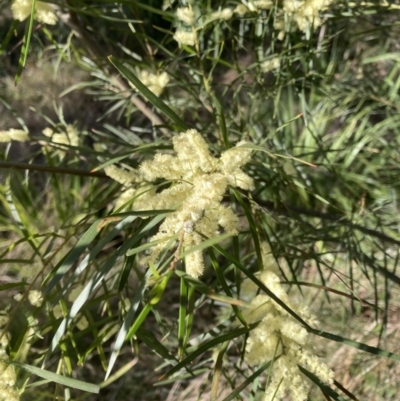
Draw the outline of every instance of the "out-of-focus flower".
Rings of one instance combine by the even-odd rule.
[[[179,44],[183,45],[187,45],[191,46],[195,45],[196,41],[196,35],[195,33],[191,31],[177,30],[174,35],[173,37]]]
[[[41,291],[35,290],[31,290],[28,295],[28,299],[32,306],[40,307],[41,306],[43,301],[43,297]]]
[[[245,5],[241,4],[238,4],[234,10],[234,12],[238,14],[239,16],[243,16],[250,11]]]
[[[164,72],[160,74],[154,74],[145,70],[141,70],[139,74],[139,78],[144,85],[157,96],[160,96],[170,79],[168,73]],[[136,89],[134,85],[130,83],[131,86]]]
[[[268,10],[272,8],[274,4],[275,3],[271,0],[256,0],[254,1],[253,2],[254,6],[259,10]]]
[[[260,67],[263,72],[267,72],[280,68],[280,59],[277,57],[276,57],[269,60],[267,60],[261,63]]]
[[[181,21],[185,23],[190,26],[192,26],[194,25],[195,15],[193,9],[190,7],[185,7],[181,8],[178,8],[176,12],[177,18]]]
[[[45,2],[37,1],[36,3],[35,18],[40,22],[46,24],[55,25],[58,19],[55,13],[55,10],[53,6]],[[31,13],[33,0],[15,0],[11,7],[14,19],[21,21],[24,21]]]
[[[73,125],[67,125],[66,132],[57,132],[50,128],[47,128],[42,131],[43,134],[51,139],[51,141],[48,145],[59,149],[57,151],[61,157],[61,158],[65,156],[65,151],[63,150],[67,147],[62,145],[75,146],[79,146],[79,139],[77,131]]]
[[[83,314],[78,321],[77,320],[76,327],[81,331],[86,329],[89,325],[89,323],[87,319]]]
[[[230,8],[225,8],[220,11],[213,12],[211,15],[211,18],[214,19],[221,19],[228,20],[232,18],[234,11]]]
[[[23,130],[14,129],[10,129],[6,131],[0,131],[0,143],[5,142],[11,142],[12,140],[22,142],[29,140],[29,137],[27,132]]]

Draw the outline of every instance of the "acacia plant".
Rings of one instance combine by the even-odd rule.
[[[398,332],[400,219],[398,170],[400,121],[398,25],[400,2],[321,0],[198,0],[47,1],[15,0],[0,3],[0,56],[6,66],[1,77],[0,113],[1,231],[0,400],[200,399],[223,400],[398,400],[399,342]],[[67,77],[68,85],[62,88],[61,77]]]

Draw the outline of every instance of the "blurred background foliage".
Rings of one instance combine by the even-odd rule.
[[[400,274],[398,270],[399,250],[400,83],[399,2],[362,2],[336,1],[321,12],[322,26],[301,31],[293,27],[282,36],[274,26],[283,3],[277,2],[269,9],[233,15],[230,19],[212,19],[212,12],[239,6],[239,1],[91,1],[71,0],[54,3],[59,21],[53,26],[32,21],[14,22],[8,1],[0,2],[0,131],[15,128],[29,132],[29,141],[0,144],[0,220],[1,306],[10,317],[9,359],[87,382],[101,384],[101,396],[83,392],[18,368],[17,385],[23,392],[21,399],[138,399],[147,400],[229,399],[252,400],[266,382],[260,372],[238,395],[231,393],[256,370],[243,364],[244,337],[232,341],[224,356],[225,334],[235,329],[230,297],[237,298],[244,275],[235,263],[238,259],[252,275],[258,271],[259,242],[267,242],[292,298],[310,305],[324,331],[399,354]],[[219,244],[234,260],[208,250],[207,269],[201,280],[214,295],[197,283],[183,281],[178,274],[171,277],[161,300],[142,321],[139,313],[149,305],[150,289],[159,277],[140,264],[137,255],[148,248],[147,241],[156,231],[162,214],[143,219],[135,215],[113,217],[113,205],[122,187],[95,169],[107,162],[134,168],[157,152],[172,150],[171,137],[180,129],[153,102],[134,89],[109,61],[111,55],[139,77],[141,69],[156,74],[167,72],[170,80],[159,98],[187,124],[201,132],[216,156],[243,138],[259,147],[245,171],[255,179],[256,191],[241,194],[239,204],[233,192],[224,199],[240,214],[243,229],[239,236]],[[317,351],[335,371],[342,399],[399,400],[399,362],[349,347],[344,342],[314,336]],[[176,7],[192,4],[198,23],[198,44],[181,46],[172,38],[178,26]],[[110,378],[104,382],[119,332],[129,318],[131,323],[124,334],[136,328],[121,348]],[[61,134],[77,136],[77,142],[58,143],[42,132],[48,127]],[[34,309],[25,300],[30,289],[41,290],[46,302]],[[156,381],[181,360],[185,368],[160,381]],[[62,332],[62,318],[72,310],[76,311]],[[322,399],[321,389],[314,388],[309,400]],[[87,284],[97,283],[89,294],[83,290]],[[202,348],[213,337],[215,346]],[[33,30],[28,48],[27,42],[29,26]],[[12,298],[19,293],[25,296],[20,302]],[[185,332],[186,344],[182,345],[181,329]],[[133,247],[137,252],[127,256],[126,252]],[[220,266],[220,275],[210,266]],[[197,358],[184,359],[198,351]]]

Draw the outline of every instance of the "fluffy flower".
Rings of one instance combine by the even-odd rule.
[[[52,25],[56,24],[58,18],[55,13],[53,6],[45,2],[37,1],[36,4],[35,17],[38,21],[43,23]],[[33,0],[15,0],[11,7],[14,19],[18,20],[23,21],[31,14]]]
[[[149,262],[154,262],[165,247],[168,240],[180,233],[184,233],[182,245],[185,250],[189,250],[185,260],[187,272],[196,278],[202,274],[204,267],[202,252],[196,251],[191,253],[189,249],[203,242],[201,234],[207,237],[212,237],[218,234],[221,228],[232,235],[237,235],[239,219],[230,207],[221,205],[222,198],[229,184],[243,188],[242,181],[247,181],[246,188],[253,188],[253,180],[240,169],[251,158],[251,150],[244,147],[235,147],[223,153],[220,159],[216,158],[210,154],[207,143],[197,131],[193,129],[174,137],[173,144],[176,155],[159,154],[152,160],[141,163],[140,170],[144,178],[150,181],[160,178],[175,181],[175,185],[160,192],[155,196],[151,206],[159,209],[176,209],[176,212],[170,214],[161,225],[158,233],[151,240],[161,242],[152,249],[152,253]],[[237,145],[245,145],[242,141]]]
[[[177,30],[174,35],[173,38],[181,45],[185,45],[194,46],[196,42],[196,36],[195,32],[191,31]]]
[[[29,140],[28,134],[26,131],[15,129],[10,129],[7,131],[0,131],[0,143],[5,142],[11,142],[12,140],[22,142]]]
[[[150,72],[145,70],[141,70],[139,74],[139,78],[144,85],[157,96],[160,96],[164,90],[170,79],[168,73],[164,72],[160,74],[154,74]],[[131,86],[136,89],[134,85],[130,83]]]
[[[262,10],[267,10],[271,9],[274,5],[273,1],[271,0],[257,0],[252,2],[257,9]]]
[[[43,297],[41,292],[37,290],[31,290],[28,295],[28,299],[32,306],[40,307],[41,306],[43,301]]]
[[[138,171],[134,170],[126,170],[119,168],[115,165],[109,165],[104,168],[104,170],[105,174],[114,180],[121,184],[125,186],[129,186],[131,184],[136,182],[137,183],[142,181],[143,179],[141,175]]]
[[[68,146],[79,146],[79,139],[78,134],[75,128],[71,125],[67,125],[64,132],[58,132],[50,128],[47,128],[42,131],[43,135],[47,136],[47,137],[51,138],[51,142],[48,145],[58,149],[57,152],[62,159],[66,155],[64,150]]]
[[[232,18],[234,12],[235,11],[230,8],[225,8],[220,11],[217,11],[212,13],[211,16],[212,19],[219,19],[228,20]]]
[[[299,0],[295,1],[291,0],[283,0],[283,11],[297,24],[298,28],[304,32],[308,29],[312,27],[316,28],[322,24],[322,20],[320,17],[320,12],[328,8],[329,6],[334,0]]]
[[[282,400],[288,392],[293,400],[307,401],[309,389],[309,381],[300,371],[298,366],[302,366],[317,376],[320,380],[329,385],[333,383],[333,371],[312,352],[312,345],[307,330],[303,327],[290,315],[266,295],[262,294],[255,296],[247,307],[243,309],[243,315],[248,323],[260,322],[251,332],[246,343],[246,361],[253,366],[273,359],[272,375],[264,397],[264,401]],[[310,322],[310,315],[307,308],[295,305],[291,303],[287,294],[279,282],[277,271],[268,255],[266,245],[262,243],[262,256],[265,270],[259,276],[260,281],[282,301],[303,318],[307,316]],[[255,293],[253,284],[247,284],[243,286],[243,291],[248,293],[250,297]]]
[[[2,361],[0,361],[0,401],[19,401],[19,396],[17,391],[14,387],[16,382],[16,376],[15,371],[13,366]]]
[[[280,59],[277,57],[276,57],[269,60],[264,61],[260,66],[262,71],[265,72],[267,72],[280,68]]]
[[[238,4],[234,10],[235,14],[236,13],[240,16],[244,16],[245,14],[249,12],[249,10],[245,5],[241,4]]]
[[[195,16],[193,9],[190,7],[185,7],[181,8],[178,8],[176,12],[176,15],[179,20],[185,23],[190,26],[193,26],[194,22]]]
[[[126,210],[133,209],[137,211],[153,209],[156,202],[156,188],[152,185],[142,185],[137,188],[131,188],[123,192],[116,202],[115,209],[118,210]]]
[[[134,210],[145,210],[152,209],[156,201],[156,188],[152,185],[146,184],[142,184],[145,178],[141,171],[132,169],[133,170],[126,170],[113,165],[111,165],[104,168],[106,175],[123,185],[123,191],[117,200],[115,206],[115,210],[124,211],[134,208]],[[135,183],[140,185],[137,187],[130,187]]]

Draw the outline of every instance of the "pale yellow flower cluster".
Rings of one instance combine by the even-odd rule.
[[[0,143],[4,143],[14,141],[24,142],[30,139],[27,132],[23,130],[14,129],[10,129],[6,131],[0,131]]]
[[[19,401],[19,396],[18,392],[15,387],[16,381],[16,376],[14,368],[12,365],[6,363],[4,360],[7,354],[6,349],[9,343],[10,337],[8,333],[4,331],[4,328],[8,322],[9,319],[7,314],[1,314],[0,317],[0,401]]]
[[[246,142],[239,142],[235,147],[224,152],[219,159],[211,155],[206,142],[198,131],[192,129],[173,138],[173,144],[176,155],[166,154],[156,154],[153,160],[146,161],[141,164],[139,173],[142,179],[149,182],[161,178],[172,181],[173,185],[159,192],[151,184],[126,190],[117,203],[121,205],[136,196],[132,206],[132,210],[144,210],[177,209],[174,213],[169,214],[160,227],[159,232],[151,240],[161,242],[152,249],[151,255],[148,259],[149,264],[155,262],[169,239],[183,233],[182,247],[187,250],[203,241],[202,235],[211,238],[218,234],[222,228],[228,233],[234,235],[238,233],[238,218],[231,208],[220,203],[229,185],[251,191],[254,187],[252,178],[242,171],[241,167],[251,159],[252,150],[243,146]],[[197,278],[202,274],[204,267],[202,251],[195,251],[188,254],[186,258],[187,273]],[[113,178],[127,186],[126,174],[122,172],[119,179],[113,171]],[[131,183],[140,181],[134,173]],[[109,168],[106,173],[111,176]]]
[[[320,12],[328,8],[329,6],[334,0],[283,0],[283,12],[293,19],[293,20],[301,31],[305,32],[308,29],[312,27],[316,28],[322,24],[322,20],[320,16]]]
[[[292,21],[294,22],[296,28],[297,28],[304,32],[311,27],[316,28],[322,24],[320,13],[328,8],[334,0],[283,0],[282,8],[279,8],[274,22],[274,28],[280,31],[278,38],[282,40],[285,35],[285,30],[286,26],[285,21],[285,16],[287,22]],[[235,9],[234,12],[243,17],[247,12],[259,12],[272,9],[276,3],[272,0],[248,0],[245,5],[240,3]],[[289,28],[290,24],[287,25]]]
[[[55,25],[58,19],[55,13],[55,10],[53,6],[45,2],[37,1],[36,4],[35,19],[42,23],[46,24]],[[18,20],[23,21],[30,16],[32,10],[32,6],[33,0],[15,0],[11,7],[14,19]]]
[[[276,57],[269,60],[262,62],[260,66],[262,71],[264,72],[268,72],[280,68],[280,61],[279,57]]]
[[[192,7],[183,7],[177,9],[176,14],[177,19],[183,23],[187,27],[181,27],[177,29],[173,37],[180,45],[185,45],[194,46],[197,39],[196,32],[194,28],[195,22],[195,14]],[[190,30],[186,29],[190,27]]]
[[[195,16],[193,9],[190,7],[181,7],[183,8],[178,8],[176,12],[176,15],[178,19],[179,20],[190,26],[194,26]]]
[[[241,147],[245,142],[239,142],[237,146],[224,152],[219,159],[211,155],[206,142],[196,130],[192,129],[173,138],[173,143],[176,156],[165,154],[157,154],[153,160],[143,162],[140,167],[142,174],[149,182],[159,178],[163,178],[176,182],[173,186],[158,193],[153,197],[152,208],[157,209],[173,209],[177,208],[176,212],[169,214],[161,226],[158,233],[151,240],[157,240],[164,241],[152,249],[152,254],[149,261],[154,262],[165,246],[165,241],[179,233],[183,233],[183,247],[187,250],[203,241],[203,236],[211,238],[218,234],[221,226],[227,233],[234,235],[238,233],[238,218],[231,208],[220,203],[229,185],[247,190],[254,189],[253,180],[240,169],[250,160],[252,152],[249,148]],[[186,258],[186,265],[187,273],[197,278],[201,275],[204,269],[203,256],[201,251],[195,251],[188,254]]]
[[[122,211],[133,208],[127,204],[128,202],[132,203],[132,199],[134,202],[134,210],[140,211],[149,209],[149,201],[151,203],[154,197],[156,189],[151,185],[145,183],[143,175],[139,170],[126,170],[113,165],[111,165],[104,168],[106,175],[123,185],[123,192],[116,201],[115,210]],[[140,184],[137,186],[132,188],[132,184]]]
[[[41,132],[47,137],[51,138],[51,143],[47,144],[59,149],[57,152],[61,157],[65,157],[65,151],[60,149],[64,149],[66,148],[61,145],[78,146],[79,144],[79,139],[78,134],[76,130],[73,125],[67,125],[66,132],[55,132],[54,129],[48,128],[45,129]]]
[[[233,9],[229,8],[225,8],[220,11],[213,12],[211,15],[211,19],[219,19],[228,20],[232,18],[234,11]]]
[[[28,294],[28,299],[32,306],[39,307],[42,305],[43,300],[43,296],[41,292],[42,291],[34,290],[30,290]]]
[[[257,365],[276,358],[273,363],[271,377],[264,396],[263,401],[282,400],[288,392],[293,400],[306,401],[310,388],[308,380],[299,369],[299,365],[316,375],[321,381],[329,385],[333,383],[333,371],[312,352],[311,339],[306,329],[302,326],[280,306],[267,295],[260,294],[255,296],[248,307],[243,310],[243,315],[248,323],[260,322],[256,328],[252,330],[247,341],[245,360],[252,365]],[[266,268],[259,276],[260,281],[282,301],[309,324],[315,326],[317,323],[306,307],[300,307],[291,302],[286,292],[280,284],[276,269],[265,266]],[[257,287],[253,284],[247,284],[247,293],[255,293]],[[264,265],[268,264],[264,245],[263,259]],[[269,261],[269,265],[274,264]]]
[[[139,74],[139,78],[142,83],[152,92],[156,95],[160,96],[167,85],[170,79],[168,73],[164,72],[160,74],[154,74],[150,72],[145,70],[141,70]],[[136,88],[132,83],[130,83],[131,87]]]

